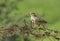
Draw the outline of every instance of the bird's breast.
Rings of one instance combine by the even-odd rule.
[[[31,16],[31,21],[34,22],[35,22],[35,18]]]

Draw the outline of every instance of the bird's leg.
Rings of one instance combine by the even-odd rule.
[[[31,20],[31,27],[33,30],[34,26],[33,28],[34,24]]]
[[[34,28],[34,23],[32,23],[32,28]]]
[[[33,26],[33,24],[31,20],[31,29]]]
[[[34,22],[32,26],[33,29],[37,29],[37,26]]]

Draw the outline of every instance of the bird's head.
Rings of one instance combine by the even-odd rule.
[[[36,16],[35,13],[36,12],[30,12],[30,14],[29,12],[30,16]]]

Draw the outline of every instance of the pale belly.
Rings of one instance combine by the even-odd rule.
[[[31,20],[34,24],[35,22],[35,18],[33,17],[31,17]]]

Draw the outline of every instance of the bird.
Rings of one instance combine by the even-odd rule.
[[[45,26],[42,24],[46,24],[48,22],[38,17],[35,13],[36,12],[30,12],[29,15],[30,13],[30,18],[32,22],[33,23],[38,25],[43,25],[43,27]]]

